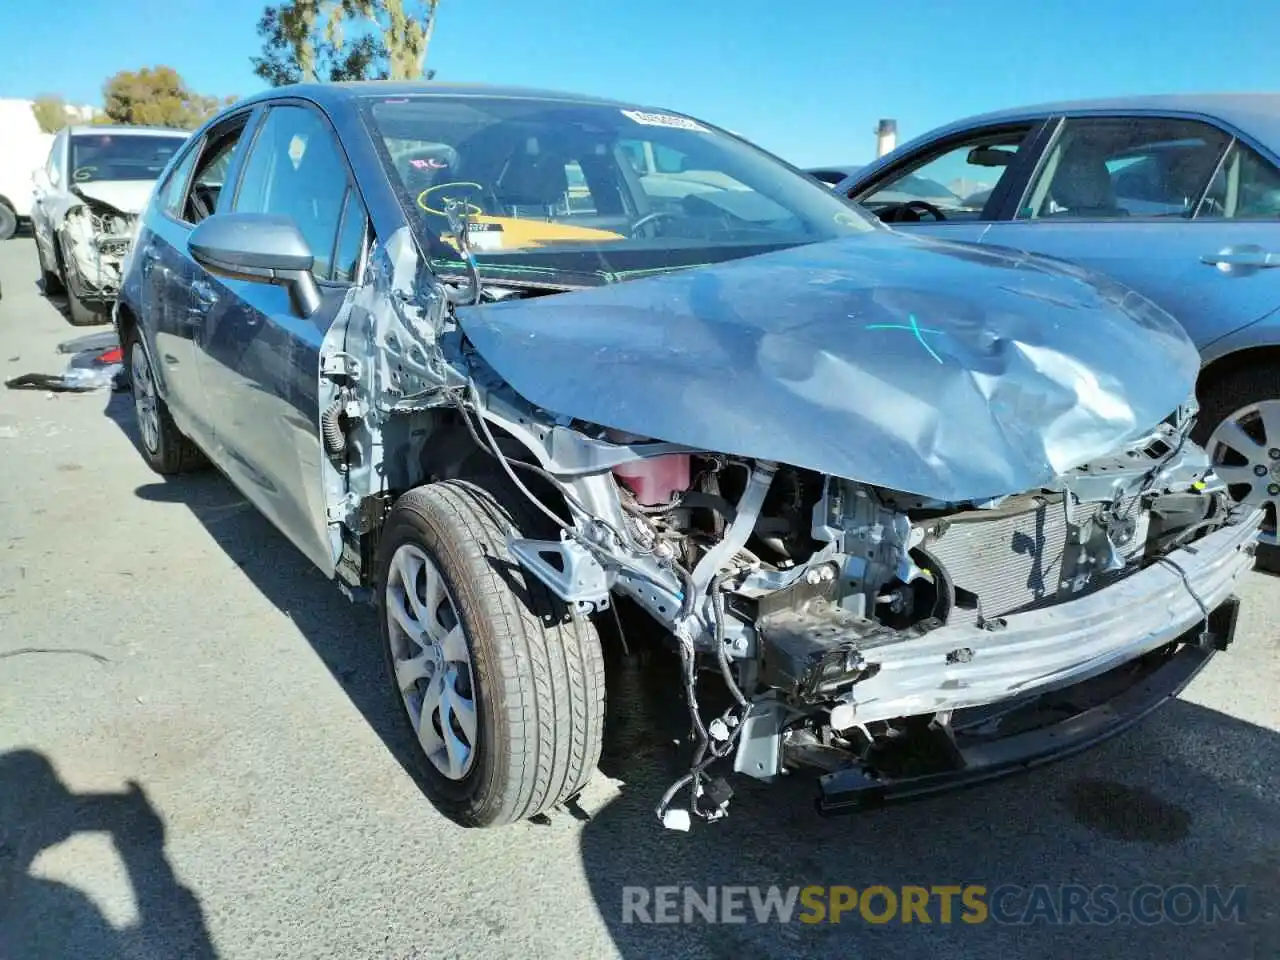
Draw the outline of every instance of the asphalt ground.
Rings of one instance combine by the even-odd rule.
[[[1236,641],[1183,694],[1133,730],[1069,761],[973,790],[852,817],[824,821],[813,812],[810,786],[791,777],[772,787],[739,781],[729,818],[684,834],[663,830],[652,813],[658,797],[688,761],[673,742],[685,728],[681,693],[666,662],[624,658],[610,645],[610,718],[601,772],[576,811],[495,831],[461,830],[434,812],[403,767],[410,745],[384,681],[372,611],[349,603],[215,472],[167,481],[150,472],[134,448],[129,395],[0,390],[0,957],[226,957],[843,957],[1223,958],[1280,956],[1280,579],[1250,574]],[[627,923],[623,888],[646,888],[651,919],[681,918],[681,895],[652,889],[690,884],[705,898],[707,886],[889,888],[979,885],[1006,898],[982,923],[964,922],[959,897],[948,923],[934,893],[924,914],[888,916],[883,892],[834,923],[801,923],[817,913],[798,904],[792,923],[710,922],[694,910],[691,923]],[[0,375],[62,369],[55,345],[80,333],[39,290],[33,240],[22,236],[0,245]],[[1131,892],[1147,890],[1142,914],[1102,924],[1063,910],[1066,884],[1127,910]],[[1211,924],[1188,896],[1217,897],[1228,915]],[[748,891],[722,919],[753,915]],[[1174,886],[1173,915],[1151,924]]]

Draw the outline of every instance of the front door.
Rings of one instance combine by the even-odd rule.
[[[979,242],[1004,204],[1009,191],[1029,173],[1042,123],[1039,119],[967,130],[960,134],[947,135],[910,152],[867,180],[860,181],[851,197],[894,228],[940,239]]]
[[[319,311],[307,317],[299,315],[285,286],[215,275],[195,265],[197,296],[204,297],[198,352],[205,408],[214,413],[218,463],[250,500],[326,573],[332,573],[336,561],[327,522],[319,422],[319,357],[322,340],[348,296],[365,243],[367,217],[332,128],[321,112],[307,105],[282,104],[270,108],[244,162],[234,201],[227,210],[289,215],[307,240],[315,257],[313,270],[323,298]]]

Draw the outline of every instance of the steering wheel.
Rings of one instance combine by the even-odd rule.
[[[420,192],[416,199],[417,206],[428,214],[444,217],[446,214],[443,208],[446,201],[452,199],[464,200],[468,216],[478,216],[485,215],[485,210],[477,204],[466,198],[465,194],[478,195],[480,199],[493,199],[491,191],[482,184],[474,182],[458,181],[436,184]],[[465,196],[459,197],[436,196],[446,190],[461,191]],[[433,204],[439,204],[439,209],[434,208]]]
[[[75,182],[84,182],[92,178],[97,171],[98,167],[91,165],[87,165],[76,168],[72,173],[71,179]]]
[[[629,231],[630,237],[634,239],[638,237],[639,231],[644,227],[665,219],[680,219],[683,214],[668,210],[658,210],[645,215],[641,217],[631,225]]]
[[[920,222],[918,211],[926,212],[937,221],[943,221],[947,219],[941,210],[932,204],[925,201],[916,199],[896,204],[881,212],[880,219],[885,222]],[[915,214],[910,218],[901,215],[907,213]]]

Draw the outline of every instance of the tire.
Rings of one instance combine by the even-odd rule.
[[[1198,423],[1193,432],[1193,439],[1205,447],[1216,466],[1225,458],[1215,435],[1221,425],[1245,411],[1269,402],[1280,404],[1280,364],[1263,362],[1231,371],[1203,386],[1199,400],[1201,409]],[[1256,565],[1259,570],[1280,575],[1280,534],[1277,530],[1277,515],[1280,496],[1276,496],[1266,511],[1262,540],[1258,547]],[[1255,468],[1263,465],[1271,470],[1275,486],[1280,486],[1280,458],[1273,458],[1268,455],[1271,450],[1280,451],[1280,434],[1280,427],[1267,430],[1261,454],[1256,455],[1250,465]],[[1231,457],[1237,465],[1243,458]],[[1223,476],[1230,483],[1235,478]],[[1251,425],[1251,429],[1256,431],[1259,427]],[[1280,407],[1270,407],[1273,412]]]
[[[64,294],[65,289],[59,269],[52,269],[46,264],[42,247],[37,237],[36,244],[37,255],[43,288],[43,292],[46,297]]]
[[[92,307],[83,301],[77,292],[83,288],[74,259],[62,250],[60,259],[63,272],[63,286],[68,303],[70,324],[77,326],[85,326],[105,324],[110,321],[109,307]],[[57,241],[61,246],[61,239]]]
[[[0,241],[4,241],[13,237],[17,230],[18,220],[15,212],[12,208],[6,201],[0,200]]]
[[[381,636],[392,692],[413,735],[420,786],[441,813],[465,827],[494,827],[536,816],[575,796],[591,778],[601,754],[605,706],[604,661],[595,624],[569,615],[564,605],[533,577],[527,577],[506,547],[507,534],[538,536],[546,534],[531,507],[507,494],[495,480],[445,480],[409,491],[394,505],[382,529],[377,584]],[[467,655],[474,720],[469,766],[449,773],[432,761],[424,742],[439,739],[445,719],[443,707],[429,716],[430,731],[419,737],[414,716],[416,692],[455,683],[462,674],[448,638]],[[437,647],[445,665],[444,679],[437,685],[435,673],[418,679],[409,693],[402,692],[400,679],[412,676],[406,655],[426,648],[410,642],[395,612],[397,604],[411,603],[402,587],[416,550],[426,559],[422,569],[412,573],[413,590],[420,603],[430,571],[438,572],[444,599],[430,618],[438,625],[458,624]]]
[[[189,472],[204,466],[207,460],[197,446],[181,433],[173,421],[165,403],[158,393],[148,360],[137,331],[135,327],[127,333],[123,346],[125,377],[133,397],[139,449],[147,463],[156,473],[167,476]],[[149,401],[150,415],[145,411]]]

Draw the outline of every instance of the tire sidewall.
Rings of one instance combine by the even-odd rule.
[[[158,425],[155,451],[148,450],[143,434],[142,427],[137,418],[136,398],[133,407],[135,429],[138,433],[138,448],[148,465],[158,472],[162,472],[166,461],[165,413],[153,371],[151,375],[151,384],[157,407],[157,417]],[[122,344],[122,360],[124,364],[132,398],[135,388],[135,373],[132,356],[134,346],[138,345],[147,358],[148,367],[153,370],[152,364],[138,329],[133,327]]]
[[[18,221],[16,214],[10,206],[5,201],[0,201],[0,241],[4,241],[11,238],[16,234]]]
[[[382,536],[376,586],[380,638],[391,696],[403,727],[409,736],[416,781],[441,812],[458,822],[469,823],[484,817],[486,798],[500,797],[504,789],[501,745],[502,721],[495,713],[490,695],[495,679],[490,668],[492,639],[484,642],[485,616],[479,615],[469,587],[469,577],[448,548],[449,533],[441,530],[433,513],[415,505],[395,510],[388,520]],[[476,704],[479,752],[466,776],[453,781],[438,771],[421,749],[397,682],[389,635],[389,619],[386,606],[386,589],[391,560],[401,545],[412,543],[426,553],[438,570],[459,617],[471,659],[473,699]]]

